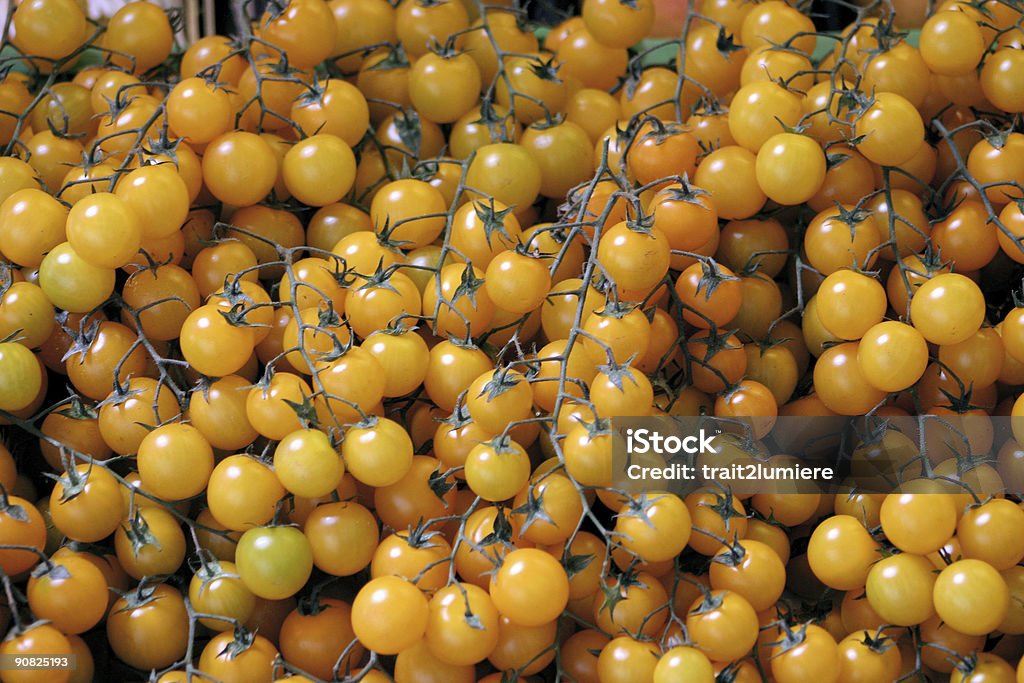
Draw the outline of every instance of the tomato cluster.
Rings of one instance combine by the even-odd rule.
[[[152,2],[131,2],[99,24],[74,0],[21,0],[12,14],[0,74],[0,571],[4,655],[77,655],[77,670],[0,671],[0,681],[185,680],[507,681],[570,680],[580,683],[1024,681],[1024,431],[1000,432],[991,417],[1024,415],[1024,310],[1011,302],[1024,265],[1024,15],[1012,2],[945,0],[919,23],[872,3],[840,34],[819,34],[809,14],[783,1],[697,0],[679,40],[645,44],[657,17],[655,0],[583,0],[581,14],[540,32],[514,4],[453,0],[280,0],[232,36],[208,35],[183,46],[170,15]],[[734,494],[727,486],[631,495],[613,487],[611,418],[664,415],[751,418],[750,433],[715,436],[719,461],[770,460],[760,442],[779,416],[827,417],[928,415],[936,431],[881,429],[856,446],[852,463],[895,462],[901,478],[893,493]]]

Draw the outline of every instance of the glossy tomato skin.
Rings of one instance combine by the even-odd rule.
[[[697,646],[711,658],[722,661],[729,661],[743,657],[750,651],[757,639],[758,627],[757,616],[750,604],[739,594],[726,590],[711,592],[708,598],[698,598],[691,606],[686,618],[687,630]]]
[[[777,648],[771,661],[771,671],[779,683],[793,683],[810,680],[835,681],[839,679],[840,661],[837,645],[833,637],[822,627],[812,624],[802,627],[801,642],[790,649]]]
[[[344,464],[338,452],[332,445],[328,436],[321,431],[310,429],[301,429],[287,435],[279,442],[274,455],[275,474],[287,490],[296,495],[306,498],[319,498],[327,495],[337,487],[344,473]]]
[[[6,657],[34,657],[72,655],[72,649],[69,639],[54,626],[49,624],[42,624],[30,628],[23,633],[12,636],[4,640],[0,647],[0,653]],[[12,676],[11,680],[50,680],[66,682],[71,680],[72,671],[66,669],[47,672],[47,679],[32,677],[32,674],[20,676],[20,679]]]
[[[222,201],[238,206],[248,206],[259,202],[273,187],[278,174],[278,162],[273,150],[263,138],[252,133],[240,131],[226,133],[210,142],[203,157],[202,167],[204,183],[213,195]]]
[[[203,625],[215,631],[228,631],[233,629],[232,618],[241,623],[247,622],[254,612],[256,598],[237,575],[237,569],[234,563],[229,561],[222,561],[215,564],[209,563],[194,574],[189,584],[188,595],[194,609],[203,613],[217,616],[222,618],[206,618],[200,620]]]
[[[824,182],[826,173],[826,159],[818,144],[812,138],[788,133],[781,133],[766,140],[757,155],[756,172],[758,183],[769,199],[781,204],[788,205],[799,204],[808,200],[818,192]]]
[[[516,624],[533,628],[552,621],[563,611],[568,601],[569,587],[567,574],[558,561],[542,551],[531,549],[520,549],[507,555],[501,568],[492,577],[489,591],[496,607],[506,616]]]
[[[107,611],[107,600],[104,593],[107,589],[106,579],[97,567],[86,560],[73,556],[65,557],[43,576],[30,578],[26,592],[33,612],[41,618],[48,619],[65,634],[78,634],[87,631],[101,621]],[[77,609],[67,610],[65,605],[75,604]]]
[[[214,469],[209,480],[207,497],[210,511],[215,519],[222,525],[231,530],[242,531],[267,523],[272,519],[278,502],[286,493],[284,487],[266,464],[244,455],[233,455],[222,460]]]
[[[864,585],[871,567],[877,558],[878,544],[856,518],[845,515],[837,515],[830,518],[817,527],[813,533],[808,548],[808,559],[811,569],[819,580],[831,587],[841,590],[854,590]]]
[[[27,347],[13,342],[0,343],[0,366],[3,370],[0,386],[3,390],[3,398],[0,398],[0,409],[11,411],[18,411],[30,405],[42,388],[42,367]]]
[[[371,580],[361,588],[353,603],[352,619],[355,635],[367,649],[383,654],[396,653],[417,642],[423,635],[427,627],[429,610],[427,598],[411,583],[402,578],[393,576],[383,576]]]
[[[199,669],[208,675],[226,683],[241,683],[253,681],[269,681],[273,679],[274,662],[279,653],[274,645],[265,637],[258,634],[246,635],[252,642],[245,641],[239,642],[231,632],[222,632],[211,639],[204,648],[199,658]],[[238,649],[234,649],[237,643]]]
[[[236,564],[242,580],[256,596],[269,600],[279,600],[295,595],[307,581],[313,569],[313,557],[309,542],[299,529],[292,527],[260,527],[246,531],[239,540],[236,556]]]
[[[76,466],[75,473],[81,478],[76,482],[69,477],[56,483],[51,496],[50,517],[55,527],[70,539],[88,543],[100,541],[115,531],[123,520],[123,505],[119,483],[107,470],[100,467],[91,467],[84,463]],[[69,486],[74,489],[76,483],[81,486],[76,496],[65,499],[65,489]]]
[[[309,607],[297,608],[288,614],[281,627],[279,642],[282,656],[288,661],[319,678],[329,680],[333,677],[334,668],[345,649],[349,647],[355,637],[352,627],[352,611],[350,603],[334,598],[320,598],[316,604]],[[341,671],[359,661],[364,649],[357,644],[350,649],[348,654],[340,664]]]
[[[990,564],[974,559],[956,561],[943,569],[936,580],[934,590],[936,614],[953,628],[966,635],[983,635],[996,628],[1008,611],[1009,592],[1005,580]],[[982,604],[988,605],[984,610],[979,611]]]
[[[169,666],[185,654],[188,634],[188,615],[180,593],[166,584],[159,584],[144,594],[143,601],[148,597],[148,601],[132,606],[131,601],[123,598],[116,601],[111,609],[106,628],[108,640],[119,659],[132,666],[142,669],[159,669]]]
[[[355,158],[348,144],[339,137],[326,133],[318,133],[296,144],[286,153],[281,171],[287,189],[297,199],[311,206],[321,207],[337,202],[349,191],[355,180],[356,165]]]

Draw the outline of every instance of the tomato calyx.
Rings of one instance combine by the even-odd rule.
[[[638,386],[633,370],[630,366],[630,359],[623,364],[619,364],[612,360],[608,363],[604,365],[598,366],[598,370],[607,377],[612,384],[620,391],[625,392],[624,380],[627,379]]]
[[[730,281],[738,281],[739,277],[735,275],[731,275],[723,273],[720,267],[714,259],[710,258],[705,258],[700,260],[702,273],[701,277],[696,287],[695,294],[699,294],[703,289],[705,298],[708,302],[717,289],[723,282]]]
[[[160,598],[156,594],[157,587],[162,584],[158,578],[146,576],[141,580],[135,589],[127,591],[121,591],[114,588],[109,589],[125,602],[124,606],[116,612],[118,613],[126,613],[138,608],[154,602]]]
[[[638,304],[629,302],[609,301],[602,308],[593,312],[593,315],[615,319],[621,319],[631,313],[639,307]]]
[[[769,657],[773,659],[782,655],[799,646],[805,642],[807,629],[811,624],[807,622],[801,624],[795,629],[784,619],[780,619],[774,623],[782,633],[782,638],[780,641],[769,643],[768,646],[777,650]]]
[[[826,170],[832,170],[838,167],[852,157],[851,154],[844,152],[831,152],[826,149],[825,157],[826,161]]]
[[[979,666],[979,659],[976,654],[970,653],[965,655],[957,653],[950,653],[951,657],[949,658],[952,663],[954,668],[964,676],[970,676],[976,672]]]
[[[493,449],[497,455],[499,455],[519,452],[512,446],[512,439],[507,435],[499,435],[488,441],[482,442],[482,444],[486,445]]]
[[[501,209],[497,209],[493,199],[475,201],[473,205],[474,212],[482,225],[486,242],[491,247],[493,234],[498,233],[508,241],[513,239],[506,229],[504,222],[505,217],[512,213],[515,207],[511,206]]]
[[[113,99],[103,95],[100,97],[107,103],[108,107],[105,112],[100,112],[101,115],[105,117],[110,121],[115,121],[129,106],[136,97],[127,95],[128,88],[139,85],[140,84],[133,84],[120,88]]]
[[[65,565],[54,562],[49,557],[34,568],[30,574],[31,578],[38,580],[44,577],[48,578],[52,581],[64,581],[70,579],[72,575]]]
[[[265,11],[267,18],[266,24],[281,17],[287,8],[289,3],[281,0],[269,0],[264,11]]]
[[[352,428],[357,429],[373,429],[378,425],[379,419],[376,415],[371,415],[366,416],[358,422],[352,425]]]
[[[219,579],[229,578],[240,579],[238,574],[227,572],[216,558],[206,549],[200,549],[196,556],[196,560],[199,565],[195,570],[195,576],[200,579],[200,583],[199,594],[201,595],[206,589],[209,584]]]
[[[429,529],[430,525],[426,521],[421,519],[407,531],[401,532],[396,532],[397,536],[406,542],[409,547],[415,549],[427,549],[440,547],[440,544],[434,542],[435,538],[440,535],[439,531]]]
[[[720,26],[718,32],[715,45],[717,51],[723,58],[728,59],[732,53],[741,51],[745,48],[735,40],[734,34],[728,33],[724,26]]]
[[[949,403],[945,406],[941,406],[957,414],[967,414],[980,408],[971,402],[973,391],[973,383],[965,386],[962,381],[953,372],[951,375],[958,385],[956,393],[940,387],[940,391],[946,398]]]
[[[482,538],[477,544],[480,547],[484,547],[497,544],[502,544],[507,547],[514,547],[512,543],[512,535],[513,529],[509,520],[505,514],[504,508],[500,506],[496,506],[495,511],[495,517],[492,524],[492,531]]]
[[[305,617],[317,616],[333,606],[329,603],[321,599],[321,591],[335,581],[335,576],[325,581],[314,586],[308,596],[303,596],[298,599],[296,607],[298,614]]]
[[[62,488],[60,502],[67,502],[77,497],[83,493],[90,477],[94,465],[91,461],[85,472],[80,472],[74,463],[74,457],[69,457],[66,446],[60,445],[61,458],[65,468],[64,474],[60,476],[49,473],[43,473],[49,478],[60,484]]]
[[[592,553],[584,554],[573,554],[570,549],[567,543],[561,561],[567,575],[570,580],[575,576],[588,568],[596,558],[596,555]]]
[[[368,71],[379,71],[401,69],[409,68],[410,63],[404,48],[399,44],[393,44],[388,49],[387,55],[382,59],[374,63],[365,69]]]
[[[710,503],[703,501],[699,502],[699,506],[707,508],[716,513],[722,520],[726,531],[730,531],[731,519],[738,517],[747,517],[744,513],[738,512],[734,506],[733,495],[730,488],[725,485],[721,492],[713,491],[708,492],[714,497],[714,501]],[[704,532],[695,528],[695,531]]]
[[[476,308],[476,294],[483,286],[485,281],[484,278],[476,278],[472,264],[467,262],[462,274],[460,282],[453,294],[451,300],[452,305],[460,298],[464,296],[468,298],[471,304]]]
[[[719,672],[715,677],[715,683],[735,683],[743,672],[743,660],[730,663]]]
[[[699,200],[702,197],[709,197],[710,193],[703,189],[691,184],[685,175],[680,178],[680,182],[664,188],[657,193],[655,204],[661,201],[672,201],[692,204],[707,209],[706,204]]]
[[[461,349],[470,350],[480,350],[480,346],[469,336],[463,337],[458,337],[450,334],[447,339],[448,342]]]
[[[173,257],[169,256],[164,262],[158,262],[144,247],[140,247],[139,252],[145,260],[145,264],[131,264],[134,265],[139,266],[138,272],[142,272],[147,271],[155,274],[161,266],[165,266],[171,263]]]
[[[301,402],[292,401],[286,398],[280,399],[295,413],[303,428],[318,426],[319,422],[311,397],[305,394],[303,389]],[[271,363],[266,366],[260,379],[248,388],[254,388],[259,389],[261,394],[264,399],[268,398],[271,384],[276,371]],[[209,384],[205,383],[205,388],[208,393]]]
[[[440,165],[445,161],[437,157],[433,159],[427,159],[419,161],[406,173],[401,173],[400,178],[412,178],[428,183],[436,177],[440,171]]]
[[[855,117],[859,117],[865,114],[877,101],[873,93],[867,93],[858,88],[842,88],[837,108],[840,114],[845,108]]]
[[[633,232],[654,238],[652,231],[654,224],[654,219],[653,215],[643,215],[640,209],[639,201],[633,198],[629,198],[634,202],[634,207],[637,213],[636,217],[630,218],[625,221],[627,229]]]
[[[0,297],[3,297],[10,288],[15,283],[14,276],[14,265],[4,262],[0,262]],[[65,311],[65,316],[67,315]]]
[[[880,443],[890,431],[898,431],[893,427],[890,419],[886,417],[870,416],[863,423],[867,428],[865,432],[860,439],[860,444],[866,446]],[[850,495],[854,495],[855,491],[851,491]]]
[[[705,347],[704,357],[701,359],[694,357],[698,362],[705,365],[720,351],[737,348],[735,344],[730,343],[730,340],[735,340],[737,330],[725,330],[713,331],[709,330],[707,333],[697,338],[702,342]]]
[[[644,69],[642,60],[630,60],[626,68],[626,72],[621,86],[627,97],[632,100],[641,81]],[[631,130],[628,136],[632,137],[637,123],[634,118],[627,126],[627,130]],[[617,134],[617,138],[620,142],[624,137],[623,132],[620,128],[617,122],[615,128]]]
[[[444,60],[449,60],[462,54],[466,54],[466,51],[457,49],[456,45],[458,34],[448,35],[443,44],[435,36],[431,36],[428,45],[428,51],[434,54]]]
[[[611,581],[601,581],[600,589],[602,596],[602,602],[598,612],[607,612],[614,614],[615,607],[626,599],[629,588],[635,586],[645,589],[649,587],[639,578],[639,574],[632,566],[622,571],[611,570],[613,577]],[[709,598],[706,594],[705,599]]]
[[[711,562],[717,563],[727,567],[737,567],[741,565],[747,554],[747,551],[740,540],[736,540],[731,543],[727,542],[723,544],[726,549],[712,558]]]
[[[367,290],[377,288],[385,289],[392,292],[399,293],[399,291],[390,281],[391,276],[399,270],[399,265],[395,264],[386,268],[383,267],[383,263],[379,262],[373,274],[367,277],[358,276],[354,276],[354,281],[349,284],[352,286],[358,285],[357,290]],[[364,282],[359,283],[360,279]]]
[[[727,385],[720,393],[721,399],[724,401],[729,402],[734,396],[743,391],[744,380],[741,380],[733,384]],[[739,419],[741,420],[729,420],[733,427],[737,427],[747,431],[744,427],[745,424],[750,424],[748,420]]]
[[[162,545],[157,537],[150,531],[148,523],[142,515],[140,510],[136,507],[127,527],[122,527],[131,545],[133,555],[137,558],[142,549],[148,545],[156,546],[157,550],[162,550]]]
[[[1013,132],[1012,126],[1001,130],[995,129],[990,125],[987,127],[988,131],[982,134],[983,139],[994,148],[1000,150],[1007,144],[1009,137]]]
[[[403,153],[403,162],[407,164],[407,158],[417,159],[421,156],[422,136],[422,125],[419,113],[415,109],[407,108],[396,112],[393,116],[393,124],[401,142],[408,149],[404,150],[394,149]],[[407,171],[402,175],[408,175]]]
[[[956,463],[955,480],[951,474],[951,477],[937,477],[950,482],[954,488],[961,488],[962,477],[981,466],[991,464],[991,460],[983,455],[968,454],[957,452],[955,455]],[[979,507],[990,501],[995,499],[994,496],[988,496],[981,498],[965,487],[961,490],[966,493],[971,493],[974,500],[965,507],[965,511]]]
[[[883,654],[896,645],[896,641],[883,633],[882,629],[879,629],[873,637],[868,630],[863,630],[863,638],[859,641],[872,652],[879,654]]]
[[[40,627],[50,625],[51,621],[40,619],[28,624],[22,624],[18,618],[16,611],[12,611],[12,626],[3,639],[4,642],[20,638],[26,635],[30,632]]]
[[[232,640],[225,644],[224,648],[218,653],[218,657],[224,657],[230,660],[239,656],[251,648],[255,641],[256,632],[246,629],[242,624],[235,624]]]
[[[328,80],[321,80],[320,77],[315,75],[313,83],[306,85],[303,91],[295,100],[295,105],[300,108],[305,108],[317,104],[323,105],[323,99],[330,81]],[[304,136],[305,137],[318,133],[320,128]]]
[[[401,337],[415,332],[420,327],[414,324],[411,324],[402,319],[402,316],[399,316],[388,322],[387,326],[374,332],[373,334],[382,334],[395,337]]]
[[[73,184],[88,182],[92,183],[98,180],[107,179],[108,177],[98,178],[87,178],[89,171],[104,161],[102,151],[98,148],[83,151],[81,156],[82,162],[75,166],[83,169],[83,177],[77,181],[72,181]],[[116,179],[119,174],[115,173],[109,177],[110,180]]]
[[[174,166],[176,171],[180,169],[177,150],[183,139],[176,139],[172,140],[168,137],[167,130],[162,129],[158,138],[151,138],[147,140],[149,147],[141,149],[144,154],[157,157],[166,157]],[[161,160],[144,160],[140,159],[140,167],[161,165],[168,162]]]
[[[242,278],[226,278],[223,290],[212,295],[228,304],[230,313],[240,321],[240,326],[253,327],[270,327],[266,324],[252,323],[247,320],[249,313],[266,305],[254,300],[242,287]]]
[[[89,324],[88,328],[82,327],[78,331],[70,330],[66,330],[72,341],[68,350],[60,360],[65,363],[76,355],[80,355],[81,359],[78,363],[84,363],[85,355],[94,343],[101,324],[101,320],[94,320]]]
[[[539,57],[535,57],[530,60],[527,65],[530,70],[537,78],[555,83],[561,83],[562,81],[558,74],[560,67],[553,56],[547,59]]]
[[[692,615],[702,615],[711,613],[721,608],[729,591],[725,590],[717,591],[712,591],[710,587],[698,580],[685,576],[680,577],[701,591],[702,596],[701,603],[688,612]]]
[[[294,413],[299,420],[303,428],[310,428],[319,425],[319,420],[314,405],[309,396],[304,395],[302,402],[297,402],[282,398],[282,400]]]
[[[355,346],[354,335],[349,334],[344,342],[339,339],[337,335],[330,332],[332,328],[336,329],[349,324],[334,311],[332,302],[327,302],[326,306],[322,307],[318,314],[318,320],[315,329],[330,333],[332,344],[332,350],[316,354],[316,361],[319,366],[325,365],[344,357],[346,353]]]
[[[510,142],[506,122],[510,116],[509,114],[499,115],[490,97],[483,97],[480,103],[480,117],[473,122],[474,124],[486,126],[490,133],[492,139],[496,142]]]
[[[450,425],[453,430],[461,428],[472,422],[470,415],[462,400],[458,400],[453,411],[448,417],[440,419],[439,422]]]
[[[848,226],[850,230],[851,240],[854,238],[856,227],[865,220],[872,216],[871,210],[858,207],[847,207],[837,202],[835,212],[829,217],[833,220],[843,223]]]
[[[660,145],[669,139],[683,133],[687,132],[683,127],[675,123],[663,121],[655,116],[649,114],[644,117],[640,123],[640,129],[648,128],[636,142],[640,142],[648,140],[653,141],[655,145]]]
[[[610,419],[598,417],[592,422],[588,422],[582,419],[577,422],[586,430],[589,439],[592,440],[600,436],[610,436],[612,433]]]
[[[895,25],[895,12],[883,12],[883,15],[878,22],[872,25],[872,37],[878,44],[877,48],[865,51],[869,56],[865,62],[866,66],[875,55],[887,52],[905,40],[910,33],[898,30]],[[978,8],[987,13],[988,9]]]
[[[428,478],[428,486],[434,494],[444,505],[447,509],[448,505],[445,496],[456,487],[456,482],[452,476],[457,468],[450,469],[443,472],[439,468],[435,468]]]
[[[647,513],[653,506],[656,501],[662,497],[660,495],[650,498],[647,492],[643,492],[636,496],[630,496],[626,504],[625,510],[614,515],[615,518],[624,517],[634,517],[640,519],[649,527],[655,528]]]
[[[98,418],[98,412],[90,405],[82,401],[81,397],[75,393],[71,393],[67,400],[68,407],[53,411],[57,414],[73,420],[94,420]]]
[[[25,508],[10,501],[9,495],[4,487],[0,484],[0,513],[5,515],[16,521],[27,524],[30,520],[29,514]]]
[[[786,133],[794,135],[803,135],[810,127],[810,123],[798,123],[792,126],[788,125],[776,116],[776,121],[780,124],[783,133]],[[780,80],[780,85],[785,86],[787,85]],[[793,76],[794,78],[798,76]]]
[[[549,130],[557,127],[565,122],[565,116],[562,112],[548,113],[545,117],[534,122],[529,125],[528,129],[539,131]]]
[[[519,530],[520,538],[536,522],[541,521],[551,524],[556,524],[550,516],[544,506],[544,497],[545,489],[542,489],[538,495],[536,492],[539,484],[530,484],[527,489],[527,499],[523,504],[511,511],[513,515],[524,515],[525,517]]]
[[[941,255],[941,250],[928,243],[925,247],[924,251],[919,256],[921,264],[924,268],[924,272],[917,271],[911,268],[907,268],[906,271],[929,279],[935,275],[940,273],[951,264],[942,260]]]

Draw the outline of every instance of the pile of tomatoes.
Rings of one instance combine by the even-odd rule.
[[[75,669],[0,670],[0,682],[146,680],[439,682],[568,681],[583,683],[1024,682],[1024,447],[992,421],[1024,413],[1024,308],[1014,307],[1024,263],[1024,14],[1005,0],[945,0],[914,31],[884,4],[865,5],[841,34],[818,34],[809,13],[780,0],[697,0],[679,39],[653,46],[654,0],[583,0],[582,13],[540,32],[517,7],[458,0],[278,0],[234,37],[210,35],[183,46],[170,16],[156,4],[131,1],[104,23],[89,21],[77,0],[21,0],[8,24],[0,66],[0,561],[2,656],[75,656]],[[901,457],[903,479],[892,493],[735,494],[724,484],[691,492],[628,494],[613,487],[611,418],[661,415],[776,418],[928,415],[958,432],[961,449],[884,427],[857,448],[864,459]],[[764,460],[759,434],[714,437],[722,459]]]

